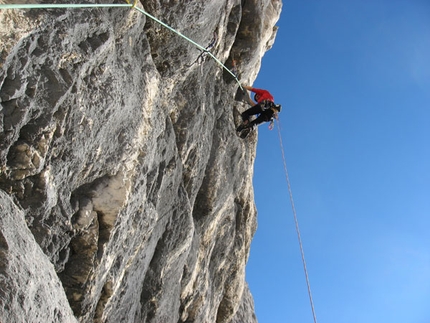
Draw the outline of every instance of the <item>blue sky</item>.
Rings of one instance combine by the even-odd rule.
[[[430,2],[414,0],[307,1],[284,1],[277,38],[273,48],[265,55],[255,87],[268,89],[282,106],[281,128],[291,185],[302,237],[318,323],[430,323],[430,40]],[[258,212],[258,228],[251,249],[251,254],[247,269],[247,279],[254,297],[257,317],[260,323],[313,322],[282,161],[277,130],[269,131],[264,123],[259,128],[259,139],[254,174],[255,195]]]

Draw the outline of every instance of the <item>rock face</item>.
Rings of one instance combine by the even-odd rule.
[[[0,15],[1,54],[0,59],[0,163],[0,322],[256,322],[252,299],[245,281],[245,269],[252,237],[256,228],[256,212],[253,199],[252,174],[256,142],[255,134],[244,140],[236,136],[235,129],[245,105],[233,100],[238,86],[235,80],[210,58],[192,65],[200,53],[194,46],[135,10],[128,8],[100,9],[1,10]],[[262,56],[273,44],[282,3],[277,0],[211,0],[187,2],[151,0],[137,5],[203,46],[207,45],[216,34],[217,42],[211,52],[230,68],[234,58],[242,82],[252,84],[259,70]]]

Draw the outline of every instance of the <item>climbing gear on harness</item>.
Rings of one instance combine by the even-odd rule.
[[[259,103],[259,104],[262,108],[264,110],[271,109],[269,108],[274,108],[275,106],[274,102],[273,102],[269,100],[264,100]]]

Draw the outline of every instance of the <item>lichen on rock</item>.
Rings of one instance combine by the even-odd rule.
[[[197,48],[135,10],[125,8],[93,9],[0,10],[0,34],[2,41],[0,64],[0,280],[0,321],[81,322],[256,322],[252,298],[245,281],[245,268],[253,235],[256,229],[256,214],[252,185],[252,174],[256,143],[256,135],[243,140],[234,133],[245,104],[233,100],[238,86],[235,80],[209,57],[201,64],[192,64],[201,53]],[[259,70],[262,56],[273,44],[282,1],[274,0],[257,1],[215,0],[187,3],[153,0],[137,4],[200,44],[205,45],[217,34],[217,42],[211,52],[230,68],[234,58],[239,67],[239,79],[251,85]]]

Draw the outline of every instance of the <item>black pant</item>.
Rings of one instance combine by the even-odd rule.
[[[253,125],[257,125],[261,123],[266,122],[270,120],[274,112],[269,109],[267,110],[263,110],[263,108],[258,104],[257,104],[243,112],[241,115],[243,121],[249,120],[252,115],[256,115],[259,114],[259,116],[254,120],[246,125],[246,127],[252,127]]]

